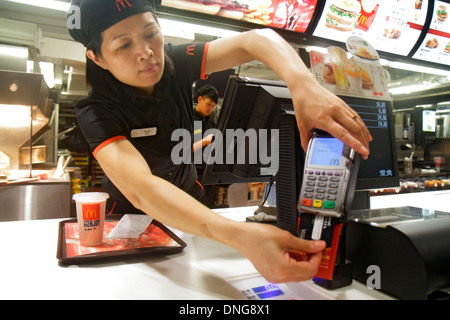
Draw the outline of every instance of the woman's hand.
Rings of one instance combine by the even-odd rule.
[[[235,66],[253,60],[259,60],[271,68],[288,85],[294,104],[296,117],[301,136],[302,146],[305,151],[310,138],[312,129],[316,128],[326,131],[354,149],[365,159],[369,154],[369,143],[372,139],[365,125],[357,113],[339,98],[321,86],[310,71],[306,67],[296,51],[284,40],[271,29],[259,29],[244,33],[233,37],[217,39],[210,44],[207,57],[205,73],[214,72]]]
[[[239,233],[236,248],[248,258],[254,266],[267,281],[273,283],[294,282],[310,280],[314,277],[318,270],[322,256],[322,252],[325,248],[325,242],[321,241],[308,241],[294,236],[288,232],[273,226],[256,223],[245,223],[243,231]]]
[[[296,88],[290,88],[293,99],[297,122],[301,137],[302,148],[306,150],[309,141],[311,137],[311,130],[315,128],[323,130],[329,133],[360,153],[363,159],[367,159],[369,152],[369,143],[373,139],[364,123],[357,113],[338,97],[323,88],[312,78],[308,83]]]
[[[266,280],[276,283],[301,281],[311,279],[317,272],[321,259],[321,252],[325,247],[325,243],[321,241],[307,241],[296,237],[288,232],[273,226],[256,223],[237,222],[219,215],[206,207],[172,184],[152,174],[146,162],[135,148],[128,140],[123,139],[110,143],[97,153],[97,159],[105,172],[124,195],[132,202],[134,206],[149,214],[155,219],[164,224],[187,233],[208,238],[225,244],[238,250],[247,257]],[[307,259],[301,259],[300,252],[304,252]]]

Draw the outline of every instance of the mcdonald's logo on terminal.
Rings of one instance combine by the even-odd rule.
[[[98,220],[100,219],[99,215],[100,209],[100,204],[98,203],[94,204],[83,204],[82,207],[83,220],[87,221]]]
[[[336,158],[332,158],[330,161],[330,164],[328,165],[333,166],[339,166],[340,162],[340,160]]]

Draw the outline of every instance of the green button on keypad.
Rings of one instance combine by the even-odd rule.
[[[325,201],[323,205],[324,208],[327,209],[334,209],[335,207],[335,202],[333,201]]]

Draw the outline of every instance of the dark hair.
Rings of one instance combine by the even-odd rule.
[[[87,84],[95,90],[101,92],[105,93],[114,89],[110,86],[113,86],[118,80],[107,70],[105,70],[99,66],[89,58],[87,58],[86,67],[86,80]],[[87,50],[92,50],[96,56],[102,56],[101,47],[103,39],[102,34],[100,33],[92,38],[87,47]]]
[[[114,100],[119,89],[123,84],[118,80],[107,70],[100,67],[89,58],[87,58],[86,67],[86,83],[94,90]],[[93,37],[87,46],[87,50],[92,50],[95,55],[102,57],[101,47],[103,41],[103,37],[102,33],[99,33]],[[164,75],[169,74],[174,70],[173,62],[166,52],[164,54],[165,62]],[[154,14],[155,20],[159,26],[159,23],[155,14]]]
[[[202,96],[206,96],[208,97],[217,104],[218,102],[218,92],[216,88],[214,86],[210,85],[204,85],[195,92],[194,98],[194,102],[198,102],[198,97]]]

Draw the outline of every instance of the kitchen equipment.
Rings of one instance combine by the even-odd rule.
[[[70,217],[70,195],[71,189],[69,179],[38,179],[33,173],[33,163],[42,162],[46,160],[45,146],[34,145],[40,136],[50,129],[49,123],[54,107],[53,101],[48,99],[48,88],[42,74],[37,74],[0,70],[0,143],[1,149],[10,159],[10,174],[6,180],[0,184],[0,221],[6,221]],[[60,167],[63,174],[64,162]]]
[[[48,124],[53,107],[53,102],[48,99],[48,88],[42,74],[38,74],[0,70],[0,143],[2,150],[10,159],[10,170],[26,169],[30,169],[30,177],[33,160],[37,161],[41,161],[46,158],[42,156],[43,148],[33,148],[33,137],[39,135],[48,130]],[[20,160],[27,157],[28,161],[22,161],[28,167],[24,168],[19,168]],[[20,156],[19,149],[23,147],[25,148]]]
[[[46,145],[40,145],[38,146],[33,146],[31,149],[31,158],[30,156],[30,147],[23,147],[19,149],[19,164],[24,165],[30,164],[30,159],[31,159],[31,163],[42,163],[46,161],[46,152],[47,148]]]
[[[0,182],[0,221],[10,221],[29,220],[44,219],[67,218],[71,216],[71,190],[70,181],[55,181],[54,179],[40,180],[37,178],[30,178],[11,181],[4,184]]]
[[[77,126],[72,126],[72,127],[57,134],[45,140],[45,145],[38,145],[32,147],[31,155],[31,159],[32,163],[41,163],[46,162],[47,148],[47,142],[48,142],[74,130]],[[21,165],[30,163],[30,147],[28,146],[26,147],[21,147],[19,150],[19,164]]]
[[[53,178],[59,179],[60,178],[64,175],[66,167],[67,167],[69,163],[72,158],[73,157],[69,156],[66,159],[64,156],[60,156],[58,160],[56,169],[53,175]]]
[[[5,180],[6,180],[9,172],[10,164],[10,160],[8,156],[2,152],[0,150],[0,181]]]

